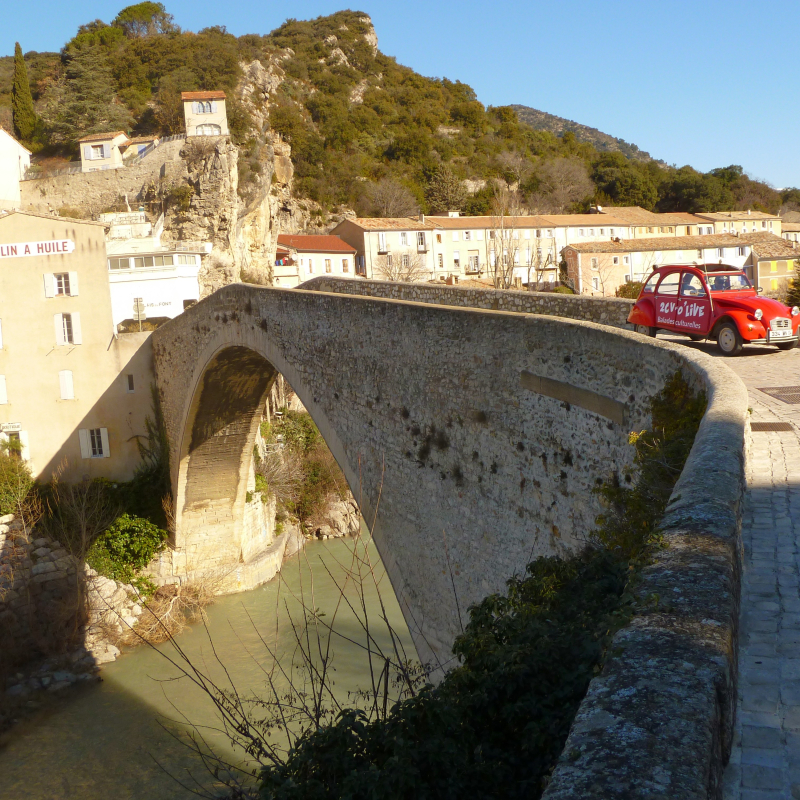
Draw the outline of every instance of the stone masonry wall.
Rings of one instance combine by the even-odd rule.
[[[254,418],[276,368],[286,377],[320,429],[369,520],[380,496],[376,540],[422,657],[446,659],[469,604],[496,590],[533,557],[580,548],[599,510],[592,486],[632,460],[628,432],[648,426],[648,401],[677,369],[687,369],[686,351],[602,326],[547,317],[237,285],[222,289],[153,333],[157,378],[174,459],[172,466],[179,528],[175,557],[185,557],[183,542],[215,554],[230,550],[243,514],[253,441],[247,434],[246,414]]]
[[[92,215],[97,214],[127,194],[131,206],[144,199],[144,192],[149,184],[162,178],[169,181],[174,172],[179,175],[185,166],[178,156],[186,140],[174,140],[158,146],[136,165],[118,169],[66,175],[21,182],[21,206],[23,210],[46,211],[51,210],[55,211],[65,206],[83,208]]]
[[[442,305],[546,315],[585,320],[623,329],[632,329],[626,321],[635,301],[619,298],[597,298],[548,292],[531,292],[466,288],[428,283],[405,283],[320,276],[306,281],[299,288],[315,291],[349,294]]]

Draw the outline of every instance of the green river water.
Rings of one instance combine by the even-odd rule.
[[[0,750],[0,799],[11,800],[180,800],[196,796],[188,788],[213,787],[214,782],[197,757],[165,729],[178,730],[170,720],[186,718],[198,726],[218,727],[212,703],[161,655],[176,656],[169,642],[155,650],[141,645],[102,669],[103,682],[70,690],[15,727]],[[304,553],[287,561],[280,578],[249,592],[220,598],[207,609],[207,628],[197,623],[177,637],[177,642],[194,664],[200,666],[223,686],[226,672],[215,659],[214,650],[240,694],[264,692],[264,666],[270,662],[260,637],[285,658],[295,644],[287,621],[289,612],[297,618],[301,590],[307,606],[320,609],[330,619],[340,595],[335,582],[342,583],[352,560],[353,540],[333,540],[311,543]],[[416,654],[390,584],[373,545],[368,549],[376,571],[376,581],[369,577],[363,584],[364,601],[373,623],[378,621],[381,597],[393,628],[399,633],[410,657]],[[340,698],[370,682],[365,652],[357,645],[334,636],[335,691]],[[361,643],[366,639],[355,616],[340,605],[334,630]],[[239,764],[243,754],[234,752],[224,736],[202,729],[217,752]],[[390,642],[384,626],[376,626],[376,637],[385,646]],[[357,603],[359,594],[350,581],[347,596]]]

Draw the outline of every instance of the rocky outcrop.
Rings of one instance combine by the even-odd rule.
[[[337,498],[330,502],[319,524],[312,525],[308,529],[310,535],[322,539],[354,536],[359,533],[361,516],[357,504],[352,496],[348,492],[348,497],[343,500]]]

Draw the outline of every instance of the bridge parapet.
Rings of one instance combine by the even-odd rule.
[[[431,283],[411,283],[319,276],[304,282],[299,288],[306,290],[348,294],[441,305],[535,314],[583,320],[629,330],[633,328],[626,321],[634,301],[621,298],[600,298],[551,292],[533,292],[509,290],[480,289]]]

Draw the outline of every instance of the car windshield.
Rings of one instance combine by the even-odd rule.
[[[712,292],[728,291],[736,291],[752,289],[752,285],[744,273],[734,273],[736,274],[713,275],[709,274],[707,277],[709,285]]]

